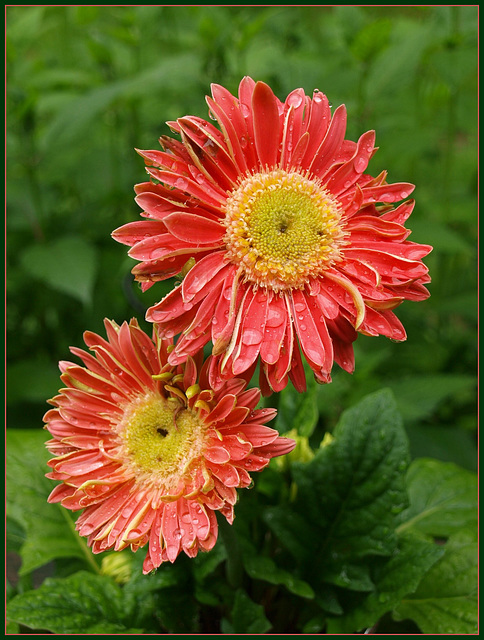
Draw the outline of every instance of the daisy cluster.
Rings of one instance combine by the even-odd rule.
[[[149,546],[143,570],[149,572],[167,560],[173,562],[181,551],[192,557],[215,546],[218,530],[216,511],[232,523],[237,489],[251,486],[251,471],[261,471],[273,457],[289,453],[296,444],[265,424],[275,416],[275,409],[257,409],[261,394],[269,396],[291,384],[302,393],[306,388],[305,362],[319,383],[330,383],[334,362],[350,374],[355,366],[353,344],[359,333],[404,341],[406,332],[393,310],[405,300],[427,299],[428,270],[422,261],[432,247],[409,241],[405,224],[414,207],[411,183],[387,183],[385,171],[375,177],[366,172],[375,150],[375,131],[366,132],[355,142],[345,139],[346,110],[343,104],[332,113],[327,97],[317,89],[310,97],[297,88],[281,103],[267,84],[244,77],[236,97],[223,87],[215,84],[207,101],[212,122],[189,115],[167,124],[179,137],[160,137],[161,150],[137,151],[145,160],[149,180],[134,187],[142,218],[114,230],[113,238],[130,247],[129,255],[138,262],[132,272],[144,291],[158,282],[176,276],[181,283],[146,312],[154,330],[150,338],[134,319],[121,325],[105,320],[107,339],[87,331],[83,337],[90,352],[71,348],[84,365],[60,362],[63,387],[44,418],[50,434],[50,478],[60,481],[48,499],[72,510],[82,510],[76,526],[95,552]],[[258,388],[248,386],[258,370]]]

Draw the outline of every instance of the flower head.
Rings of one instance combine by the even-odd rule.
[[[275,409],[254,409],[260,397],[259,389],[247,389],[245,379],[233,379],[215,391],[209,386],[206,364],[199,371],[200,355],[195,359],[189,357],[183,365],[171,365],[166,361],[173,346],[158,337],[155,329],[153,341],[142,331],[135,320],[121,325],[105,320],[108,340],[90,332],[85,332],[85,342],[95,355],[76,348],[70,349],[86,366],[61,361],[62,380],[66,386],[50,402],[55,406],[45,414],[46,427],[53,437],[46,446],[54,456],[48,463],[52,470],[47,477],[60,481],[49,497],[49,502],[59,502],[70,510],[84,509],[75,526],[96,553],[109,549],[120,550],[130,546],[134,550],[149,544],[143,572],[148,572],[166,560],[173,562],[181,550],[193,558],[199,550],[210,550],[217,540],[217,510],[232,524],[237,488],[251,486],[250,472],[263,469],[272,458],[290,452],[296,444],[291,440],[279,437],[278,432],[264,425],[275,416]]]
[[[404,201],[415,187],[408,183],[386,184],[386,171],[374,178],[365,171],[375,150],[375,131],[364,133],[357,142],[345,140],[346,114],[344,104],[331,113],[327,97],[317,89],[311,98],[297,88],[281,103],[266,84],[245,77],[240,84],[238,99],[221,86],[212,85],[212,98],[207,97],[210,113],[220,126],[189,115],[167,124],[181,136],[181,142],[165,136],[160,139],[164,151],[138,151],[144,157],[151,180],[136,186],[137,199],[145,219],[122,226],[113,233],[115,239],[132,247],[128,254],[140,263],[132,270],[144,290],[160,280],[183,273],[183,283],[147,311],[147,320],[156,323],[162,337],[181,335],[168,361],[180,364],[212,339],[214,352],[208,376],[214,388],[234,376],[252,372],[260,359],[263,392],[280,391],[290,378],[298,390],[305,390],[301,351],[319,382],[329,382],[334,360],[349,373],[354,369],[353,343],[359,333],[405,340],[405,329],[392,311],[404,300],[424,300],[429,294],[424,285],[430,281],[427,267],[420,261],[432,248],[406,240],[410,232],[404,225],[414,206],[414,200]]]

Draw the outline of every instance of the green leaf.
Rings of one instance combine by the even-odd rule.
[[[54,289],[71,296],[86,304],[91,301],[96,272],[96,253],[93,246],[80,237],[70,236],[65,236],[49,243],[30,246],[21,255],[22,266],[33,278],[38,279]]]
[[[58,114],[50,124],[41,142],[43,149],[57,149],[68,146],[85,134],[91,124],[100,114],[104,114],[115,101],[120,99],[133,100],[145,95],[147,85],[153,92],[161,88],[172,93],[179,89],[181,84],[195,78],[198,67],[197,58],[194,54],[185,52],[170,56],[148,69],[99,87],[95,87],[84,94],[75,98],[62,110]]]
[[[184,608],[172,608],[170,604],[181,590],[182,596],[186,590],[189,595],[189,590],[186,586],[187,579],[182,567],[178,564],[163,563],[156,572],[148,575],[142,575],[142,565],[145,555],[146,549],[140,549],[134,556],[132,578],[123,586],[124,602],[124,610],[132,625],[142,627],[149,631],[159,631],[158,625],[151,629],[155,623],[154,614],[168,629],[177,628],[177,618],[184,618],[186,614]]]
[[[366,558],[370,556],[389,556],[395,551],[397,541],[393,531],[395,514],[406,507],[405,476],[408,460],[408,444],[392,393],[386,390],[368,396],[355,407],[343,413],[330,444],[321,448],[308,465],[294,465],[293,473],[298,495],[291,509],[280,506],[268,510],[265,516],[267,522],[281,541],[306,568],[305,577],[311,584],[325,582],[356,590],[371,590],[373,587]]]
[[[307,389],[306,393],[300,393],[296,391],[292,385],[287,385],[285,389],[280,393],[277,422],[276,427],[280,433],[285,433],[290,430],[296,428],[300,436],[310,437],[314,430],[317,424],[319,415],[317,397],[319,386],[315,381],[313,376],[307,376]]]
[[[371,626],[377,622],[381,616],[391,610],[400,603],[402,597],[415,591],[422,578],[445,552],[441,547],[415,536],[402,537],[397,549],[392,557],[387,561],[380,563],[372,575],[375,586],[374,590],[363,598],[358,604],[343,616],[338,618],[328,618],[326,633],[335,634],[354,633]]]
[[[308,583],[296,577],[291,573],[277,566],[271,558],[256,555],[255,548],[251,554],[244,553],[243,561],[245,570],[251,578],[258,580],[263,580],[272,584],[282,584],[291,592],[301,597],[312,599],[315,595],[313,590]]]
[[[435,460],[422,458],[414,461],[409,468],[407,476],[407,486],[410,502],[410,506],[398,516],[397,521],[399,525],[397,529],[398,533],[411,531],[439,538],[445,538],[455,533],[465,530],[473,530],[477,523],[477,475],[461,468],[452,463],[446,463]]]
[[[441,402],[462,392],[466,392],[473,389],[476,384],[476,378],[470,375],[456,374],[441,374],[437,375],[414,376],[410,378],[393,382],[389,384],[395,394],[398,408],[405,420],[412,421],[421,420],[430,416]]]
[[[7,459],[6,491],[7,503],[7,515],[25,529],[26,539],[20,550],[23,562],[19,574],[24,575],[56,558],[71,557],[81,558],[89,563],[93,568],[98,569],[91,552],[84,541],[74,529],[74,523],[70,513],[60,505],[47,503],[47,498],[55,485],[44,476],[48,469],[46,462],[51,457],[45,446],[46,432],[39,428],[38,430],[8,429],[6,437]]]
[[[7,403],[12,404],[16,402],[45,402],[45,398],[54,396],[60,384],[59,375],[59,371],[54,362],[43,359],[26,359],[28,360],[17,361],[8,367],[7,376]]]
[[[434,425],[413,423],[405,426],[410,442],[411,458],[419,458],[423,456],[454,463],[470,471],[476,471],[478,463],[478,453],[474,435],[460,427],[449,427],[442,425]]]
[[[123,592],[110,578],[81,571],[66,578],[60,579],[47,579],[40,588],[17,596],[10,601],[7,610],[8,619],[35,629],[47,630],[60,634],[78,633],[82,630],[83,634],[132,633],[142,633],[143,629],[130,629],[124,622]]]
[[[411,618],[416,622],[424,634],[478,634],[478,608],[477,604],[478,576],[478,547],[475,534],[464,532],[451,537],[445,546],[445,555],[426,575],[415,592],[403,599],[400,605],[396,607],[394,614],[396,620]]]
[[[265,634],[272,626],[271,622],[265,617],[264,609],[261,605],[257,604],[241,589],[236,591],[234,603],[232,610],[232,633],[239,634]]]

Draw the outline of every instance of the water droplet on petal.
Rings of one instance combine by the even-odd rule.
[[[295,108],[299,107],[303,101],[302,95],[298,94],[294,94],[288,97],[288,103],[291,107],[292,106]]]
[[[247,147],[248,143],[247,137],[245,136],[241,136],[240,141],[241,148],[244,149]]]
[[[187,188],[188,183],[186,179],[179,177],[175,182],[175,187],[179,189],[183,190]]]
[[[269,307],[267,314],[266,325],[268,327],[278,327],[283,323],[284,319],[284,312],[279,309],[280,308],[274,307]]]
[[[244,117],[249,117],[250,113],[250,109],[249,106],[243,103],[240,103],[240,108],[241,112]]]
[[[303,303],[300,302],[295,304],[295,309],[297,312],[301,312],[305,310],[306,309],[306,305]]]
[[[367,166],[367,162],[365,158],[361,157],[357,157],[354,162],[354,166],[355,170],[359,173],[361,173],[365,170]]]
[[[246,329],[242,335],[242,343],[248,346],[257,344],[262,341],[262,334],[259,330],[255,329]]]

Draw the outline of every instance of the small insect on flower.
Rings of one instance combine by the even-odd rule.
[[[261,395],[258,388],[247,389],[246,379],[232,379],[214,391],[208,381],[209,360],[202,365],[202,353],[180,365],[170,365],[167,358],[174,345],[160,337],[155,326],[153,339],[144,333],[135,320],[120,326],[106,319],[107,340],[91,332],[85,332],[85,342],[94,355],[77,348],[70,349],[86,366],[61,361],[61,379],[66,386],[49,402],[56,407],[45,414],[46,428],[54,438],[46,443],[54,457],[48,463],[52,470],[46,477],[60,481],[49,497],[49,502],[58,503],[73,511],[84,509],[75,526],[96,553],[107,550],[136,549],[149,545],[143,569],[146,574],[167,560],[173,562],[181,551],[192,557],[213,547],[217,539],[217,510],[232,524],[237,488],[250,487],[250,472],[262,470],[272,458],[293,451],[294,440],[280,437],[277,431],[264,425],[276,415],[276,409],[255,409]]]
[[[403,301],[427,299],[428,270],[421,260],[432,247],[407,241],[410,231],[403,226],[414,208],[414,200],[406,200],[415,187],[408,183],[387,184],[385,171],[376,177],[365,172],[375,149],[375,131],[365,132],[356,143],[345,139],[346,110],[343,104],[332,113],[327,97],[317,89],[310,98],[297,88],[281,103],[267,84],[246,77],[240,82],[238,99],[221,86],[212,84],[212,98],[207,97],[209,111],[221,129],[198,117],[186,116],[168,124],[182,141],[165,136],[159,139],[164,151],[140,151],[151,179],[134,187],[145,219],[127,224],[114,231],[113,238],[131,247],[129,255],[140,262],[132,271],[143,289],[184,271],[183,283],[147,311],[147,320],[157,324],[162,337],[181,335],[168,359],[173,365],[183,362],[211,340],[214,348],[208,377],[214,389],[232,377],[249,372],[260,362],[262,392],[281,391],[290,380],[302,392],[306,384],[301,352],[319,382],[329,382],[334,361],[349,373],[354,370],[353,342],[359,332],[370,336],[383,335],[398,341],[406,339],[405,329],[392,311]]]

